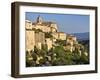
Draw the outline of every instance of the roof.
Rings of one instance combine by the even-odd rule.
[[[42,25],[47,26],[51,26],[51,24],[55,24],[57,23],[51,22],[43,22],[40,24],[36,23],[38,22],[33,22],[32,25]]]
[[[25,22],[30,22],[31,24],[31,21],[29,20],[25,20]]]

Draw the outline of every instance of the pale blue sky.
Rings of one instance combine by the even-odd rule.
[[[45,21],[49,21],[56,22],[58,26],[60,32],[61,31],[67,33],[80,33],[89,32],[89,15],[80,15],[66,14],[56,14],[42,13],[27,12],[26,11],[26,15],[25,15],[27,20],[29,20],[33,22],[36,21],[37,17],[40,15],[43,19]]]

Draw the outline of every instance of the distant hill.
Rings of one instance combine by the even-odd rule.
[[[76,36],[78,40],[89,40],[89,32],[84,32],[86,33],[77,33],[71,34],[75,36]]]

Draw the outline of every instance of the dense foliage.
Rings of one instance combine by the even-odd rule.
[[[53,37],[50,32],[45,32],[45,38],[52,38]]]
[[[62,45],[54,46],[54,48],[51,48],[48,52],[47,45],[42,45],[42,49],[41,50],[35,47],[34,50],[35,51],[29,51],[31,52],[26,51],[26,65],[27,67],[38,66],[50,66],[65,65],[74,65],[78,64],[76,65],[81,64],[88,64],[89,62],[89,56],[86,56],[84,53],[85,49],[82,50],[82,52],[81,56],[77,48],[72,52],[70,51],[66,51],[63,47],[63,43]]]

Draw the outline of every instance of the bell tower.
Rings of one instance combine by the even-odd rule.
[[[37,18],[37,22],[38,24],[42,24],[43,20],[41,16],[39,15]]]

